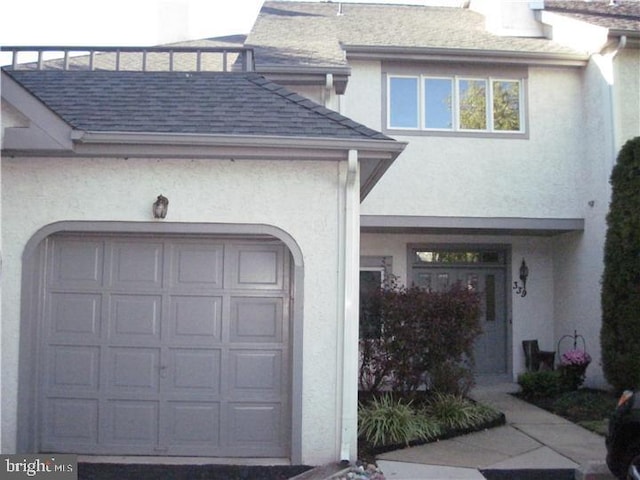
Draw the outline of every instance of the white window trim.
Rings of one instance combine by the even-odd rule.
[[[501,134],[513,134],[524,133],[524,104],[525,106],[524,97],[524,79],[518,79],[502,77],[489,77],[489,85],[491,101],[491,105],[490,111],[492,131]],[[494,128],[493,117],[493,86],[494,82],[514,82],[519,84],[519,102],[518,106],[519,110],[519,122],[520,130],[497,130]]]
[[[362,267],[362,266],[358,269],[362,272],[380,272],[381,276],[381,286],[383,286],[386,278],[386,272],[384,267]]]
[[[442,75],[404,75],[386,74],[386,81],[386,127],[389,132],[431,132],[436,133],[441,132],[455,134],[487,134],[496,135],[501,137],[516,136],[520,137],[526,133],[525,114],[526,99],[525,78],[518,78],[502,76]],[[425,83],[426,79],[442,79],[451,80],[454,99],[454,107],[452,113],[452,128],[426,128],[425,91]],[[409,78],[417,80],[417,117],[418,123],[417,127],[395,127],[391,125],[391,82],[392,78]],[[460,98],[459,83],[464,80],[476,80],[485,82],[486,88],[486,106],[485,110],[487,129],[463,129],[460,125]],[[493,107],[493,86],[495,82],[516,82],[519,86],[519,100],[518,104],[519,114],[519,130],[498,130],[494,128]]]

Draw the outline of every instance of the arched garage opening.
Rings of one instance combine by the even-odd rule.
[[[294,372],[301,372],[302,296],[303,267],[301,251],[289,234],[269,225],[100,222],[62,222],[42,228],[28,243],[23,258],[23,281],[19,394],[19,450],[111,455],[172,455],[222,457],[267,457],[288,458],[295,463],[300,457],[301,378]]]

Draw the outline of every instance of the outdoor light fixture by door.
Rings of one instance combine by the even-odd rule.
[[[524,298],[527,294],[526,285],[529,272],[528,266],[523,258],[519,271],[519,277],[521,282],[520,284],[516,281],[514,281],[513,290],[515,290],[515,293]]]
[[[153,214],[154,218],[159,219],[163,219],[166,217],[168,209],[169,200],[162,195],[158,195],[157,200],[153,204]]]

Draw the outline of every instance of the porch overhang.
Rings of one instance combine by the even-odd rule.
[[[360,215],[361,233],[412,233],[435,234],[489,235],[528,236],[553,236],[567,233],[584,231],[585,222],[583,218],[562,218],[496,217],[450,217],[426,216],[374,215]]]

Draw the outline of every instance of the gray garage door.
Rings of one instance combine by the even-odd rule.
[[[40,446],[42,451],[100,454],[226,456],[236,457],[289,456],[290,427],[289,288],[288,252],[280,242],[220,238],[67,236],[59,234],[49,239],[39,370],[40,400]]]

